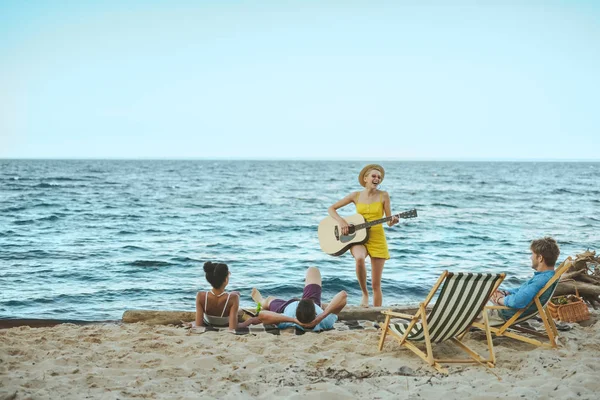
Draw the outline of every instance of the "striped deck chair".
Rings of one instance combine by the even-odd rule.
[[[439,363],[478,363],[493,368],[495,360],[491,335],[489,328],[487,313],[483,315],[489,353],[489,358],[485,359],[463,343],[457,336],[466,331],[481,312],[491,295],[498,287],[504,278],[506,274],[472,273],[451,273],[444,271],[424,301],[419,305],[419,309],[415,315],[411,315],[389,311],[382,311],[386,316],[384,325],[379,343],[379,348],[381,352],[387,333],[391,334],[399,341],[400,345],[411,350],[438,371],[446,374],[449,372]],[[435,359],[432,350],[432,343],[444,342],[449,339],[472,358],[454,359]],[[438,298],[430,312],[426,315],[426,307],[441,285],[441,290]],[[406,323],[391,323],[391,317],[397,317],[411,321]],[[425,344],[427,354],[421,350],[413,342],[421,342]]]
[[[492,323],[489,329],[497,336],[504,336],[532,344],[538,346],[556,348],[557,346],[558,332],[555,324],[546,306],[551,299],[561,277],[573,264],[571,257],[567,257],[556,270],[554,275],[543,288],[539,291],[528,305],[523,308],[518,310],[511,318],[502,323]],[[543,322],[545,329],[545,333],[539,332],[517,325],[537,315],[539,315]],[[485,316],[489,310],[510,310],[511,308],[504,306],[487,306],[483,308]],[[540,337],[545,339],[545,342],[529,337],[515,333],[515,330],[521,332]],[[484,329],[483,323],[474,322],[473,327]]]

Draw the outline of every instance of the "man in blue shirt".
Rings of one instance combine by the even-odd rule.
[[[293,326],[296,326],[304,330],[308,330],[319,331],[333,328],[334,324],[338,319],[337,314],[345,307],[347,299],[347,295],[345,291],[340,291],[324,309],[321,308],[322,281],[319,269],[315,267],[309,267],[306,273],[305,282],[302,298],[286,300],[276,298],[272,296],[264,298],[256,288],[252,288],[252,298],[256,303],[261,305],[262,312],[259,313],[257,322],[276,325],[281,329]]]
[[[530,248],[531,252],[531,268],[535,271],[533,277],[518,288],[503,290],[496,290],[489,299],[495,304],[509,307],[513,310],[501,310],[500,316],[505,320],[509,319],[515,314],[517,310],[525,307],[532,301],[535,296],[548,282],[554,275],[554,267],[560,252],[557,242],[552,237],[546,237],[531,242]],[[540,297],[540,301],[544,304],[552,292],[552,286]],[[529,313],[529,308],[525,313]]]

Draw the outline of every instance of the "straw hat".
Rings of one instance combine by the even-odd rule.
[[[358,180],[361,186],[365,187],[364,177],[366,173],[373,169],[378,170],[381,174],[381,178],[380,182],[382,182],[384,178],[385,174],[385,171],[383,167],[377,164],[369,164],[364,167],[360,172],[358,176]]]

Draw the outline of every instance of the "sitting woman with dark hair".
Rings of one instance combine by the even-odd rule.
[[[251,323],[275,324],[281,329],[295,325],[304,330],[309,329],[315,331],[319,331],[333,328],[334,324],[337,320],[337,314],[346,306],[347,295],[345,291],[339,292],[323,310],[321,306],[322,281],[320,271],[315,267],[309,267],[306,273],[305,284],[301,299],[282,300],[271,296],[264,298],[256,288],[252,288],[252,299],[261,306],[262,311],[259,312],[258,317],[253,318]]]
[[[238,325],[239,292],[226,292],[225,289],[229,282],[230,272],[227,265],[222,263],[205,262],[204,267],[205,275],[207,280],[212,286],[211,290],[204,292],[198,292],[196,298],[196,314],[195,327],[207,325],[221,327],[228,326],[230,330],[235,330]]]

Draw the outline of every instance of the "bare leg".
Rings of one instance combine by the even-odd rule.
[[[261,305],[261,309],[268,310],[269,310],[269,306],[272,300],[276,299],[275,298],[274,296],[270,296],[266,298],[263,298],[259,290],[255,288],[253,288],[251,293],[251,297],[256,303]]]
[[[258,304],[262,303],[263,299],[262,295],[258,289],[256,288],[252,288],[251,294],[251,298]]]
[[[356,274],[362,293],[362,299],[360,305],[362,307],[368,307],[369,301],[369,296],[367,288],[366,275],[366,270],[365,259],[367,255],[367,251],[364,245],[355,245],[350,248],[352,254],[355,259],[356,265]]]
[[[371,258],[371,263],[372,269],[371,273],[374,304],[375,307],[378,307],[382,305],[382,297],[381,282],[382,274],[384,266],[386,259],[382,258]]]
[[[305,278],[305,286],[309,285],[310,284],[317,284],[322,287],[322,280],[321,276],[320,271],[317,267],[309,267],[307,270]]]

